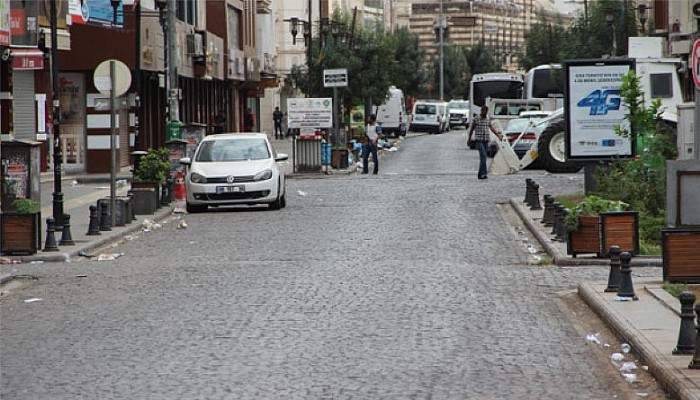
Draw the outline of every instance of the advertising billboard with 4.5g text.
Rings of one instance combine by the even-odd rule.
[[[566,78],[565,114],[566,118],[566,151],[567,159],[580,160],[602,160],[634,157],[634,144],[630,136],[619,134],[620,130],[629,132],[630,126],[627,116],[627,108],[623,102],[620,91],[623,78],[630,70],[634,70],[634,61],[626,59],[614,59],[610,60],[579,60],[565,62]]]

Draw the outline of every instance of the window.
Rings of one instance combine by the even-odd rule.
[[[658,74],[650,74],[651,88],[651,98],[669,98],[673,97],[672,80],[672,73],[660,73]]]
[[[176,0],[176,14],[177,18],[186,23],[190,25],[196,25],[197,19],[197,0]]]
[[[437,112],[436,107],[435,105],[421,104],[417,104],[415,108],[415,114],[436,114]]]
[[[243,48],[242,37],[242,28],[241,17],[242,19],[241,11],[230,6],[228,8],[228,44],[229,48],[241,49]]]
[[[239,139],[212,140],[203,142],[197,156],[196,162],[219,162],[234,161],[261,160],[270,158],[270,153],[267,145],[265,139],[245,138]]]

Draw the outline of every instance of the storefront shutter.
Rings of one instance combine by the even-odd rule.
[[[16,139],[32,140],[36,140],[36,111],[34,77],[34,71],[13,71],[13,86],[12,90],[13,102],[13,130]]]

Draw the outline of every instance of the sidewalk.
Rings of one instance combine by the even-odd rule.
[[[615,301],[616,293],[604,293],[607,284],[580,284],[578,288],[579,295],[610,327],[631,344],[633,348],[648,365],[649,371],[673,396],[685,400],[700,400],[700,370],[691,370],[687,367],[693,356],[685,355],[671,355],[677,343],[680,321],[678,300],[663,291],[660,284],[655,282],[635,282],[638,301]]]
[[[521,198],[511,198],[510,203],[529,230],[536,238],[545,250],[552,258],[555,264],[561,266],[573,266],[594,265],[609,266],[609,260],[605,258],[596,258],[592,255],[584,256],[579,255],[575,259],[567,254],[567,247],[565,242],[554,241],[550,233],[552,227],[545,227],[541,222],[543,215],[543,210],[535,211],[531,210],[526,206]],[[637,267],[643,266],[658,267],[662,267],[662,262],[661,257],[657,257],[639,256],[632,259],[632,266]],[[544,204],[543,199],[540,204]]]
[[[80,173],[75,174],[69,173],[63,175],[61,179],[62,182],[70,182],[75,180],[79,183],[109,183],[111,178],[109,173],[94,173],[96,174]],[[132,172],[131,170],[132,166],[127,166],[121,168],[117,175],[116,180],[125,180],[130,183],[132,177]],[[40,176],[40,183],[47,183],[54,182],[54,176],[52,171],[42,172]]]

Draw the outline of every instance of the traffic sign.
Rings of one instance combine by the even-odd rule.
[[[116,97],[120,96],[127,92],[131,84],[131,74],[127,65],[118,60],[109,59],[100,63],[95,70],[93,77],[95,86],[102,95],[110,95],[111,93],[112,86],[110,70],[110,65],[112,61],[115,63],[115,77],[114,75],[115,85],[114,83]]]
[[[348,78],[347,69],[324,69],[323,73],[323,77],[324,87],[344,87],[348,86]]]
[[[692,49],[691,60],[691,65],[693,78],[696,88],[700,90],[700,38],[694,42]]]

